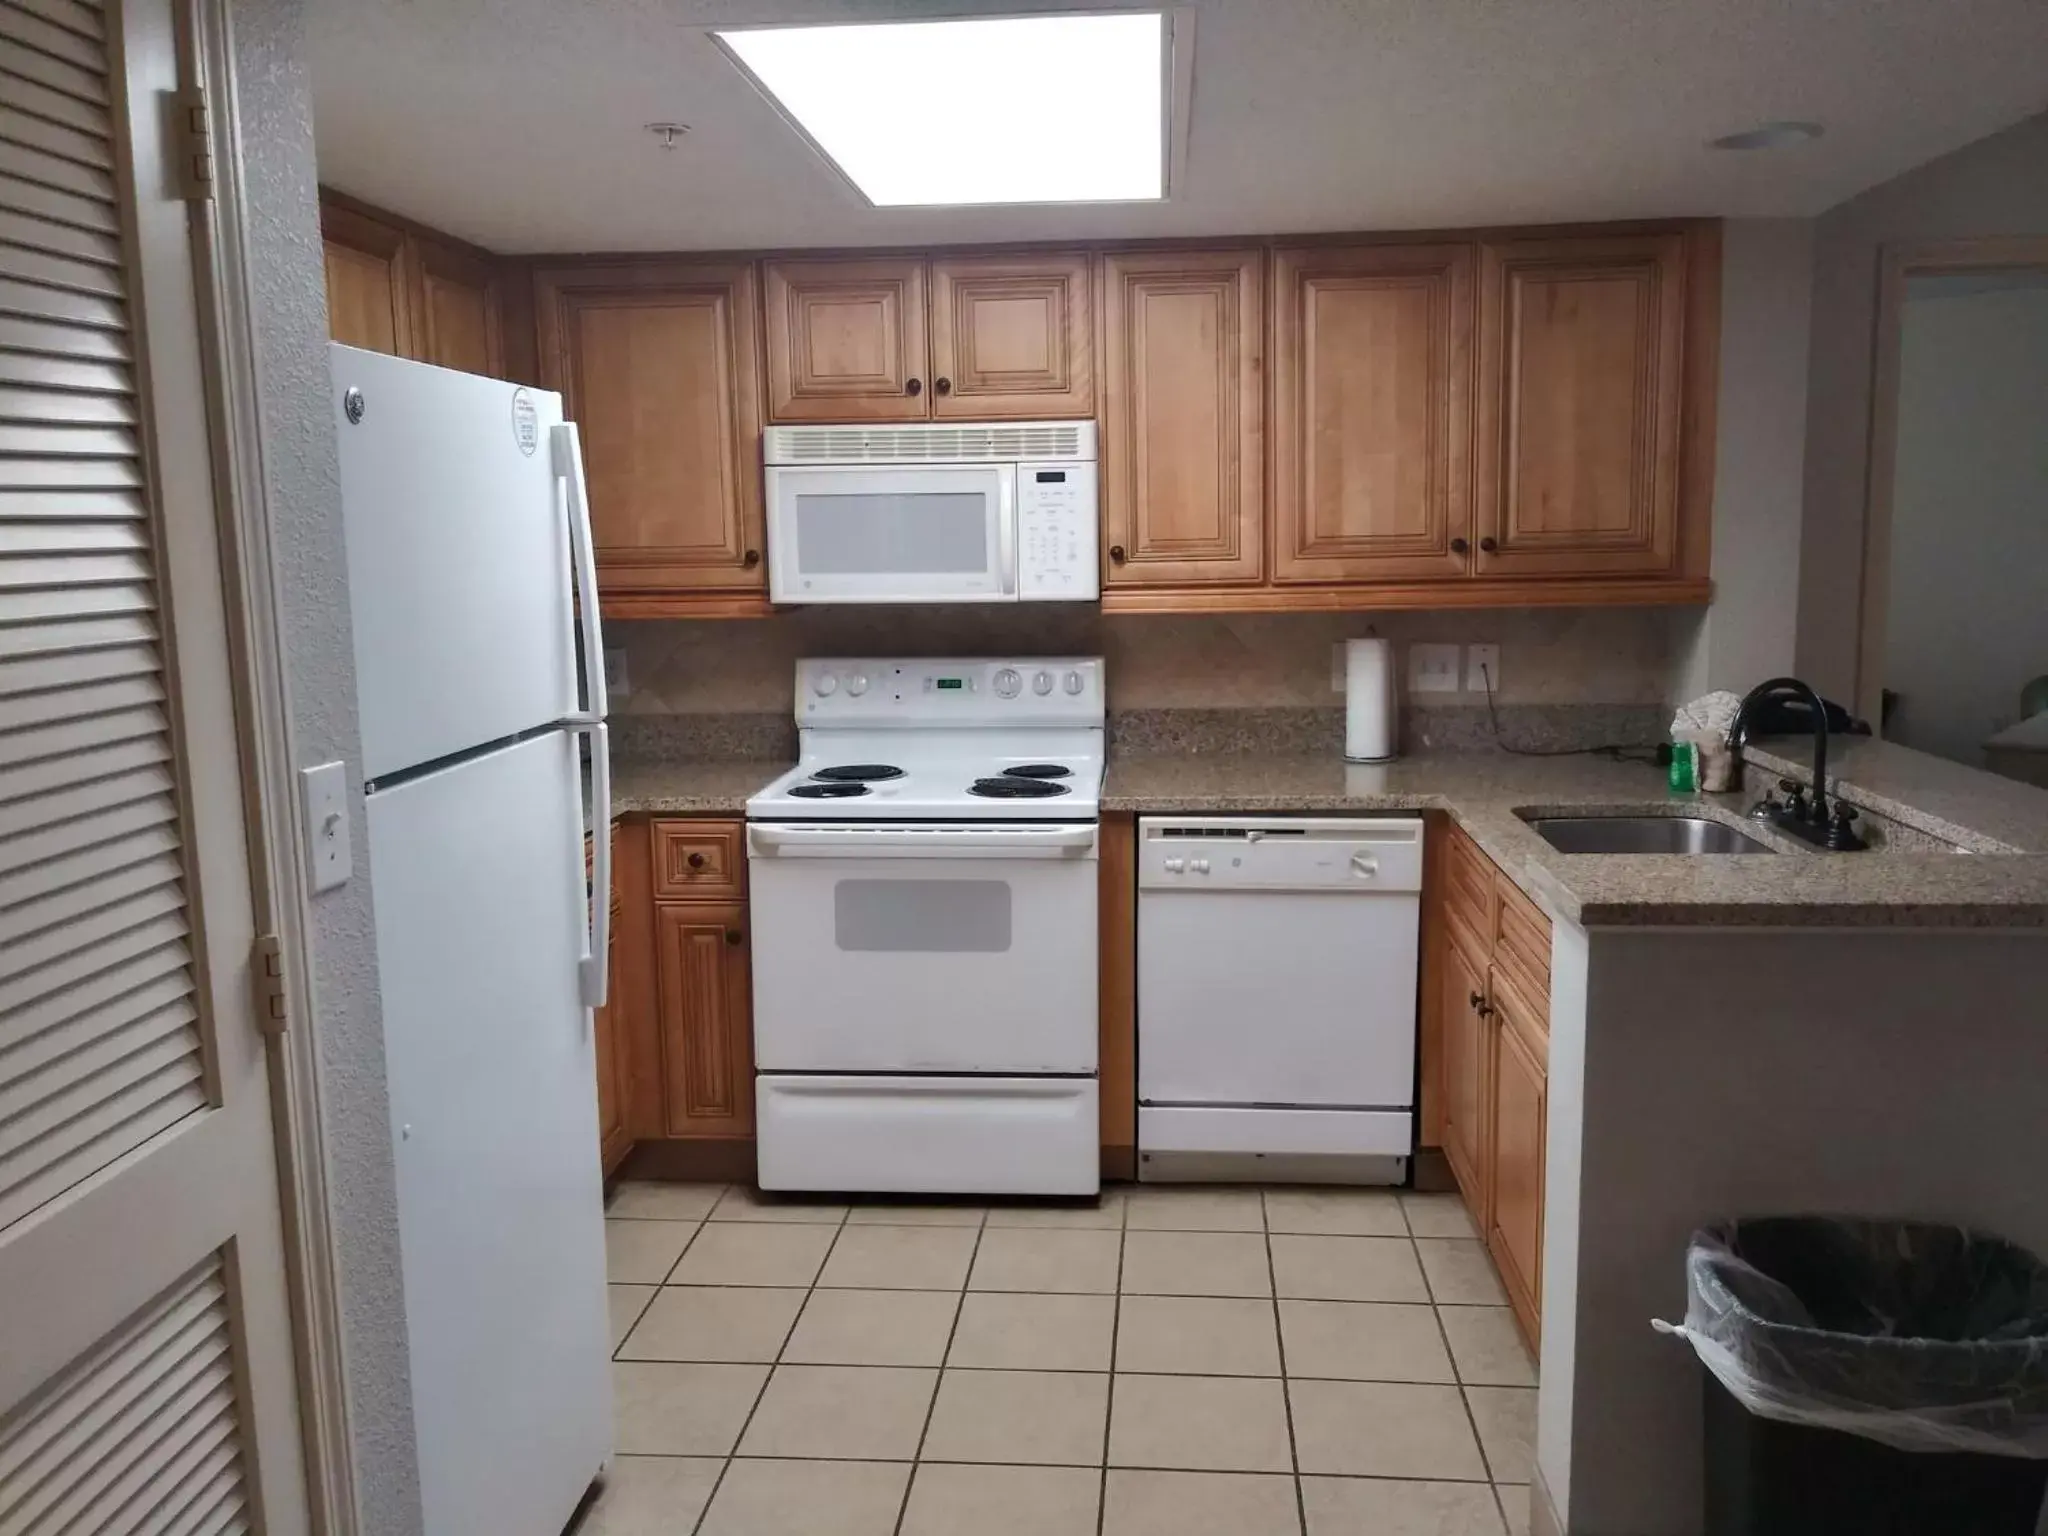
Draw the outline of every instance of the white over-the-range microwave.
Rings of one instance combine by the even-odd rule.
[[[763,434],[770,597],[776,603],[938,603],[1093,600],[1100,594],[1096,424],[1092,421],[772,427]]]

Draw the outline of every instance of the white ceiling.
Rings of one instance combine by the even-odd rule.
[[[322,181],[500,252],[734,248],[1406,228],[1679,215],[1806,215],[2048,106],[2048,5],[2039,0],[1196,0],[1195,78],[1185,182],[1164,205],[939,211],[870,209],[814,155],[707,38],[708,26],[1076,8],[1019,0],[322,0],[309,7],[317,145]],[[1822,121],[1820,142],[1748,155],[1707,150],[1703,141],[1771,119]],[[988,81],[989,111],[1058,112],[1058,80]],[[651,120],[682,120],[694,130],[669,151],[642,130]]]

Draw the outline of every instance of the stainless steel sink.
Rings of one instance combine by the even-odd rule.
[[[1716,820],[1689,816],[1591,815],[1587,816],[1528,816],[1524,818],[1551,846],[1565,853],[1619,854],[1764,854],[1776,851],[1738,828]]]

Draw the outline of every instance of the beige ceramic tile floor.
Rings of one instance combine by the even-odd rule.
[[[1370,1191],[1136,1187],[1081,1206],[788,1201],[716,1186],[629,1184],[615,1192],[608,1213],[618,1457],[578,1536],[1352,1536],[1503,1536],[1525,1530],[1536,1377],[1491,1265],[1456,1197]]]

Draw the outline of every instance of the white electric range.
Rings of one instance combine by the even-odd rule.
[[[799,764],[747,802],[759,1180],[766,1189],[1007,1194],[1092,1194],[1098,1187],[1097,813],[1103,766],[1104,690],[1100,658],[1027,660],[802,660],[796,676]]]

